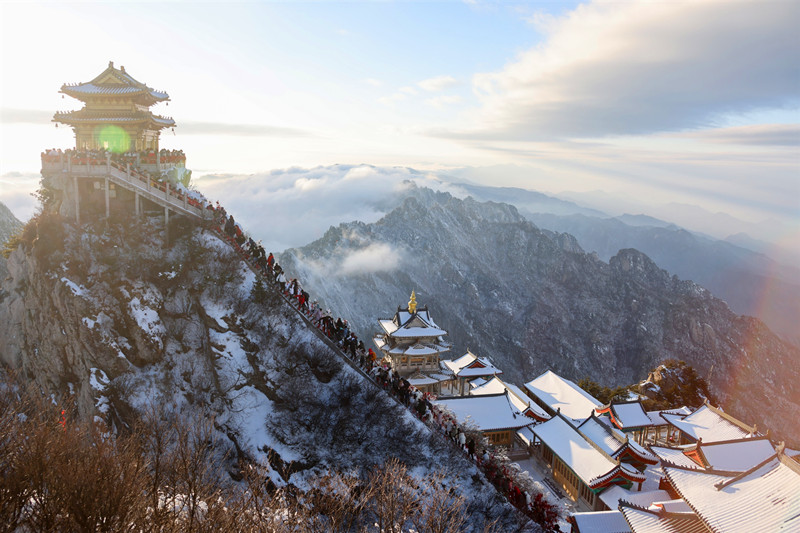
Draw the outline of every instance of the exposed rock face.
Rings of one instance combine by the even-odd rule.
[[[413,288],[421,305],[427,305],[438,324],[450,332],[456,358],[468,348],[479,355],[490,357],[512,382],[528,381],[548,368],[575,381],[587,376],[606,385],[629,384],[641,380],[664,359],[686,360],[704,377],[711,373],[711,387],[726,409],[748,422],[800,440],[800,429],[793,421],[800,419],[800,401],[797,384],[800,377],[800,351],[776,337],[758,320],[736,315],[704,288],[666,273],[642,253],[632,249],[621,250],[607,263],[581,251],[573,237],[542,232],[509,205],[455,199],[449,195],[422,189],[375,224],[349,223],[330,229],[323,238],[301,249],[288,250],[279,259],[285,270],[305,283],[310,292],[338,314],[349,319],[361,336],[370,338],[377,328],[377,319],[391,316],[394,305],[405,302]]]
[[[0,288],[0,360],[56,398],[73,397],[83,418],[101,415],[115,428],[131,421],[135,413],[156,404],[185,417],[211,416],[221,437],[230,444],[231,457],[271,464],[275,483],[303,483],[304,477],[330,469],[355,473],[396,456],[412,470],[449,469],[444,483],[467,496],[477,529],[481,516],[513,520],[509,507],[464,458],[333,354],[329,346],[271,289],[264,303],[255,303],[249,296],[255,277],[229,247],[205,231],[173,222],[169,249],[165,249],[160,219],[142,223],[131,220],[78,226],[56,215],[44,215],[34,220],[25,230],[22,244],[10,255],[10,276]]]
[[[0,250],[2,250],[5,244],[11,236],[17,234],[22,227],[22,223],[16,218],[7,206],[0,202]],[[0,254],[0,282],[7,276],[8,272],[6,265],[6,258]]]

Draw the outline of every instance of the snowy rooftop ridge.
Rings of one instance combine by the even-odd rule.
[[[533,380],[525,384],[526,390],[550,409],[554,415],[557,411],[577,421],[582,421],[591,415],[596,407],[601,406],[601,402],[582,389],[575,383],[548,370]]]
[[[463,377],[465,378],[486,376],[502,374],[502,370],[498,368],[486,357],[479,357],[468,350],[467,353],[454,360],[444,360],[440,362],[457,377]]]
[[[595,410],[599,414],[608,414],[613,424],[623,430],[630,430],[653,426],[653,422],[644,409],[639,399],[621,402],[612,402]]]
[[[532,432],[548,447],[588,486],[592,488],[598,488],[617,477],[621,477],[634,482],[643,482],[646,477],[634,468],[613,458],[579,432],[575,426],[563,415],[559,413],[548,421],[534,427]]]
[[[622,501],[619,509],[633,532],[640,533],[708,533],[708,529],[697,516],[673,515],[660,511],[652,510]]]
[[[605,425],[593,414],[576,428],[577,431],[597,447],[614,459],[618,459],[626,455],[631,455],[637,460],[647,464],[656,464],[659,460],[654,454],[619,432],[613,428]]]
[[[679,467],[729,472],[743,472],[771,457],[776,453],[776,449],[766,436],[726,441],[718,441],[707,443],[700,441],[694,444],[677,448],[661,447],[652,447],[653,452],[666,464]]]
[[[482,384],[473,388],[469,391],[469,395],[476,396],[498,394],[508,393],[509,400],[511,404],[527,416],[542,421],[549,419],[550,417],[545,411],[520,390],[517,386],[503,382],[499,377],[493,376]]]
[[[710,530],[734,533],[772,532],[777,533],[788,533],[800,530],[800,465],[783,453],[783,446],[779,446],[775,454],[766,460],[750,469],[737,475],[723,472],[703,471],[667,466],[663,469],[666,477],[672,486],[696,513]]]
[[[512,429],[516,430],[533,424],[534,420],[526,416],[512,404],[508,397],[508,393],[476,396],[461,396],[436,399],[435,404],[442,405],[453,411],[458,421],[462,423],[469,419],[482,431],[488,431],[504,429]]]
[[[706,443],[710,442],[734,440],[753,437],[757,432],[757,427],[749,426],[706,402],[703,406],[688,415],[677,415],[666,412],[661,413],[661,417],[665,419],[668,423],[678,429],[687,437],[696,441],[701,439]]]

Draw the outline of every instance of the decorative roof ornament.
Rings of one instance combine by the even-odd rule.
[[[416,309],[417,305],[416,301],[415,292],[413,289],[411,295],[409,302],[408,303],[408,307],[409,313],[414,314],[416,313]]]

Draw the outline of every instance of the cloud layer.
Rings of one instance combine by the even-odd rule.
[[[270,250],[281,251],[289,247],[301,246],[321,237],[329,227],[345,222],[357,220],[369,223],[377,220],[396,205],[405,190],[413,184],[461,194],[459,190],[451,188],[432,173],[425,173],[402,167],[376,167],[368,165],[336,165],[311,169],[293,168],[273,171],[267,174],[239,175],[207,175],[196,179],[196,186],[211,200],[219,200],[238,221]],[[374,256],[387,250],[367,248],[367,252],[342,262],[343,268],[363,268]]]
[[[723,2],[704,0],[689,2],[596,2],[582,5],[562,18],[538,18],[534,22],[547,37],[543,44],[524,53],[499,72],[477,74],[472,82],[483,103],[476,130],[460,132],[453,137],[514,140],[531,140],[637,134],[712,126],[724,114],[798,105],[800,38],[796,28],[800,15],[800,2]]]

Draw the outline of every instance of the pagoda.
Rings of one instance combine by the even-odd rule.
[[[65,124],[73,128],[75,133],[77,150],[107,150],[115,153],[149,151],[158,152],[160,130],[175,127],[174,119],[153,114],[149,108],[155,104],[170,101],[167,92],[155,90],[138,81],[128,74],[122,65],[118,70],[110,60],[107,68],[90,82],[75,84],[64,84],[59,91],[83,102],[85,107],[77,111],[57,112],[53,118],[53,122]]]
[[[398,307],[396,314],[392,319],[379,319],[382,332],[374,335],[373,342],[384,355],[383,361],[413,385],[424,391],[439,392],[440,382],[450,380],[452,376],[442,375],[439,362],[440,354],[450,350],[450,344],[442,339],[448,333],[439,327],[432,319],[427,308],[417,306],[415,294],[413,290],[407,308]]]

